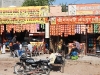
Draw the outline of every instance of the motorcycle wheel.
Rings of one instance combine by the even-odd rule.
[[[20,65],[16,64],[14,67],[14,73],[17,75],[26,75],[24,73],[24,69],[22,65]]]
[[[46,70],[44,65],[44,69],[45,75],[50,75],[50,68],[49,68],[46,66],[47,67]]]
[[[50,75],[50,69],[49,67],[46,71],[46,75]]]

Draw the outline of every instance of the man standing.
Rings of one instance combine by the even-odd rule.
[[[19,46],[19,42],[17,41],[18,42],[14,43],[13,47],[14,51],[18,58],[19,55],[18,50],[20,49]]]
[[[29,51],[31,56],[32,56],[33,47],[32,46],[29,41],[27,47]]]
[[[16,37],[18,36],[15,35],[12,40],[13,43],[17,42],[16,41]]]

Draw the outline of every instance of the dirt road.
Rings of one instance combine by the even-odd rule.
[[[99,62],[100,62],[99,60],[94,60],[92,59],[96,59],[98,58],[93,58],[91,57],[92,60],[87,60],[89,59],[83,60],[83,59],[75,61],[71,60],[67,60],[66,62],[65,69],[64,73],[56,72],[55,71],[50,73],[50,75],[100,75],[100,66]],[[19,62],[18,58],[14,58],[7,56],[8,57],[4,56],[5,57],[1,56],[0,59],[0,75],[16,75],[14,74],[13,73],[13,67],[18,60]],[[48,56],[46,55],[38,57],[35,57],[35,59],[37,59],[41,57],[42,58]]]

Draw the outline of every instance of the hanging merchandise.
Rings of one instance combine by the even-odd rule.
[[[87,29],[88,33],[93,33],[93,24],[89,25],[87,25],[87,26],[88,31]]]
[[[41,30],[41,25],[39,24],[37,25],[38,29],[37,32],[40,32]]]
[[[65,29],[64,27],[65,31],[64,29],[64,36],[67,37],[68,35],[67,29],[67,25],[64,25]]]
[[[98,24],[99,28],[98,26],[98,33],[100,33],[100,24]]]
[[[50,25],[50,35],[54,36],[56,33],[56,25]]]
[[[50,35],[52,35],[52,25],[50,25]]]
[[[86,25],[81,25],[81,34],[86,34]]]
[[[45,24],[43,24],[43,31],[45,28]]]
[[[80,26],[82,25],[76,25],[75,31],[76,29],[75,33],[76,31],[76,34],[80,34],[81,29]]]
[[[59,31],[60,32],[61,32],[60,36],[61,34],[61,37],[64,32],[64,25],[60,25],[61,27]]]
[[[37,28],[38,31],[40,29],[39,24],[36,24]]]
[[[53,35],[56,36],[56,25],[53,25]]]
[[[98,29],[99,28],[98,24],[94,24],[94,33],[98,33],[99,32]]]
[[[71,35],[71,25],[67,25],[67,31],[68,35]]]
[[[59,32],[58,36],[59,35],[63,34],[61,32],[61,25],[58,25]]]
[[[43,27],[42,23],[41,25],[40,23],[41,29]]]
[[[45,31],[45,25],[43,24],[41,24],[41,32]]]
[[[55,35],[58,36],[59,32],[59,27],[60,26],[56,25],[55,30]]]
[[[72,26],[71,29],[71,34],[74,35],[75,35],[75,25],[70,25]]]

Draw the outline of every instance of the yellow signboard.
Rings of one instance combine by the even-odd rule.
[[[8,18],[6,19],[13,18],[24,18],[28,17],[26,18],[32,17],[30,18],[35,17],[48,17],[49,15],[49,7],[47,6],[33,6],[29,7],[17,7],[9,8],[11,7],[7,8],[0,8],[0,17],[1,19],[4,18]]]
[[[47,19],[48,18],[16,18],[14,19],[0,19],[0,24],[34,24],[35,23],[42,24],[46,23]]]

